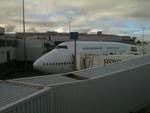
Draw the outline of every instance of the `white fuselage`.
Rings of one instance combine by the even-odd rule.
[[[68,42],[61,43],[60,45],[59,45],[54,49],[50,52],[44,55],[35,61],[33,65],[35,69],[47,74],[56,73],[62,73],[66,72],[73,71],[73,64],[74,46],[74,42],[72,41]],[[136,47],[135,45],[125,44],[117,42],[95,42],[81,41],[77,41],[77,54],[90,54],[101,55],[120,54],[127,53],[132,50],[130,49]]]

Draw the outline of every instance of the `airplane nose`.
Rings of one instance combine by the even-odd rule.
[[[39,61],[35,61],[33,64],[33,68],[37,70],[40,70],[41,66],[42,66],[40,62]]]

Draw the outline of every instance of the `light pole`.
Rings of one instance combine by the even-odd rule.
[[[71,31],[71,25],[72,17],[69,17],[69,34]]]
[[[27,61],[26,56],[26,44],[25,31],[26,33],[25,28],[25,13],[24,0],[22,0],[22,4],[23,18],[23,32],[24,46],[24,56],[25,68],[26,66]]]
[[[74,69],[76,72],[77,68],[77,42],[76,42],[78,38],[78,33],[76,32],[72,32],[71,25],[72,17],[69,17],[69,32],[70,36],[72,33],[72,37],[71,35],[70,37],[71,40],[73,37],[74,43]]]

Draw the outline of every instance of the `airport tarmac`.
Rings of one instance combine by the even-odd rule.
[[[29,62],[25,64],[24,62],[10,62],[12,63],[2,64],[1,63],[0,70],[0,80],[4,80],[17,78],[28,77],[38,76],[45,75],[33,69],[32,64],[32,62]]]

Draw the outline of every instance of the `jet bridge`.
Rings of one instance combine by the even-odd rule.
[[[86,54],[78,54],[77,57],[77,70],[86,69],[96,67],[101,67],[116,63],[122,62],[128,60],[134,59],[141,56],[142,55],[137,55],[129,54],[131,55],[126,54],[125,56],[125,54],[119,55],[115,54],[117,55],[102,55]]]

